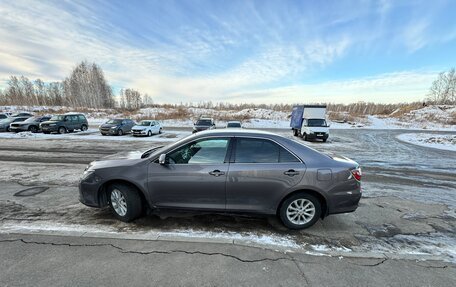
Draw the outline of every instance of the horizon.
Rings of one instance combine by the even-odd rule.
[[[10,2],[0,0],[0,35],[3,41],[0,47],[0,88],[4,88],[9,76],[25,76],[33,80],[39,78],[46,82],[63,80],[80,61],[94,62],[100,65],[116,96],[122,88],[131,88],[151,96],[155,104],[196,103],[200,102],[270,104],[289,103],[395,103],[422,102],[437,74],[453,67],[456,62],[456,28],[451,10],[456,11],[456,1],[337,1],[318,3],[291,1],[234,1],[224,2],[208,1],[153,1],[145,3],[138,1],[58,1],[34,2],[25,0]]]

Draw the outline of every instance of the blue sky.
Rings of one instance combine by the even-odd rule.
[[[134,88],[152,96],[155,102],[168,103],[210,101],[216,102],[293,103],[327,102],[340,103],[367,101],[388,103],[422,100],[432,81],[440,71],[456,66],[456,0],[415,1],[248,1],[220,1],[89,1],[14,1],[0,0],[0,85],[4,84],[10,75],[24,75],[32,79],[40,78],[46,81],[62,80],[78,62],[84,60],[96,62],[104,69],[107,79],[117,92],[121,88]]]

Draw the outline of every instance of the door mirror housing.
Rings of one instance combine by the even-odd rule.
[[[161,154],[159,157],[159,164],[164,165],[166,162],[166,154]]]

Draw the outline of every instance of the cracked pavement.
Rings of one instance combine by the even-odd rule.
[[[456,278],[455,266],[443,262],[369,258],[331,257],[327,256],[319,257],[299,253],[283,252],[253,247],[222,244],[136,240],[128,240],[35,235],[0,234],[0,268],[1,272],[0,285],[5,286],[113,286],[155,286],[159,285],[178,286],[366,286],[378,285],[386,286],[452,286]]]

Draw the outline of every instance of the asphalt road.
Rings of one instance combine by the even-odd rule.
[[[83,135],[69,139],[49,138],[0,139],[0,247],[1,260],[0,285],[44,285],[52,280],[58,283],[52,285],[91,285],[89,279],[103,286],[115,281],[120,285],[127,281],[135,285],[145,282],[153,282],[157,285],[259,285],[266,282],[272,285],[333,285],[450,286],[455,277],[456,247],[456,179],[456,153],[420,147],[398,141],[395,136],[405,131],[360,130],[334,130],[328,143],[307,143],[310,147],[323,151],[347,156],[359,162],[363,169],[363,196],[359,209],[354,213],[331,216],[304,231],[288,231],[274,218],[251,217],[226,215],[168,214],[163,219],[152,215],[129,224],[114,220],[108,209],[90,209],[77,202],[77,181],[85,166],[91,161],[116,152],[147,149],[153,146],[169,143],[169,139],[149,138],[128,141],[111,139],[100,141],[87,138]],[[164,134],[171,139],[186,134],[180,129],[169,130]],[[268,256],[283,257],[286,250],[294,250],[284,256],[289,259],[254,261]],[[133,275],[126,278],[118,278],[125,268]],[[55,266],[55,276],[43,276]],[[290,130],[273,130],[290,137]],[[147,266],[128,267],[134,262],[141,262]],[[76,279],[82,274],[88,274],[80,284]],[[124,254],[123,250],[141,250],[141,252]],[[23,271],[31,276],[19,280]],[[104,243],[125,246],[119,249]],[[240,257],[251,262],[235,259],[231,255]],[[109,266],[115,269],[109,277]],[[223,255],[217,254],[214,250],[222,250]],[[77,266],[76,273],[69,266]],[[48,261],[53,264],[39,264]]]

